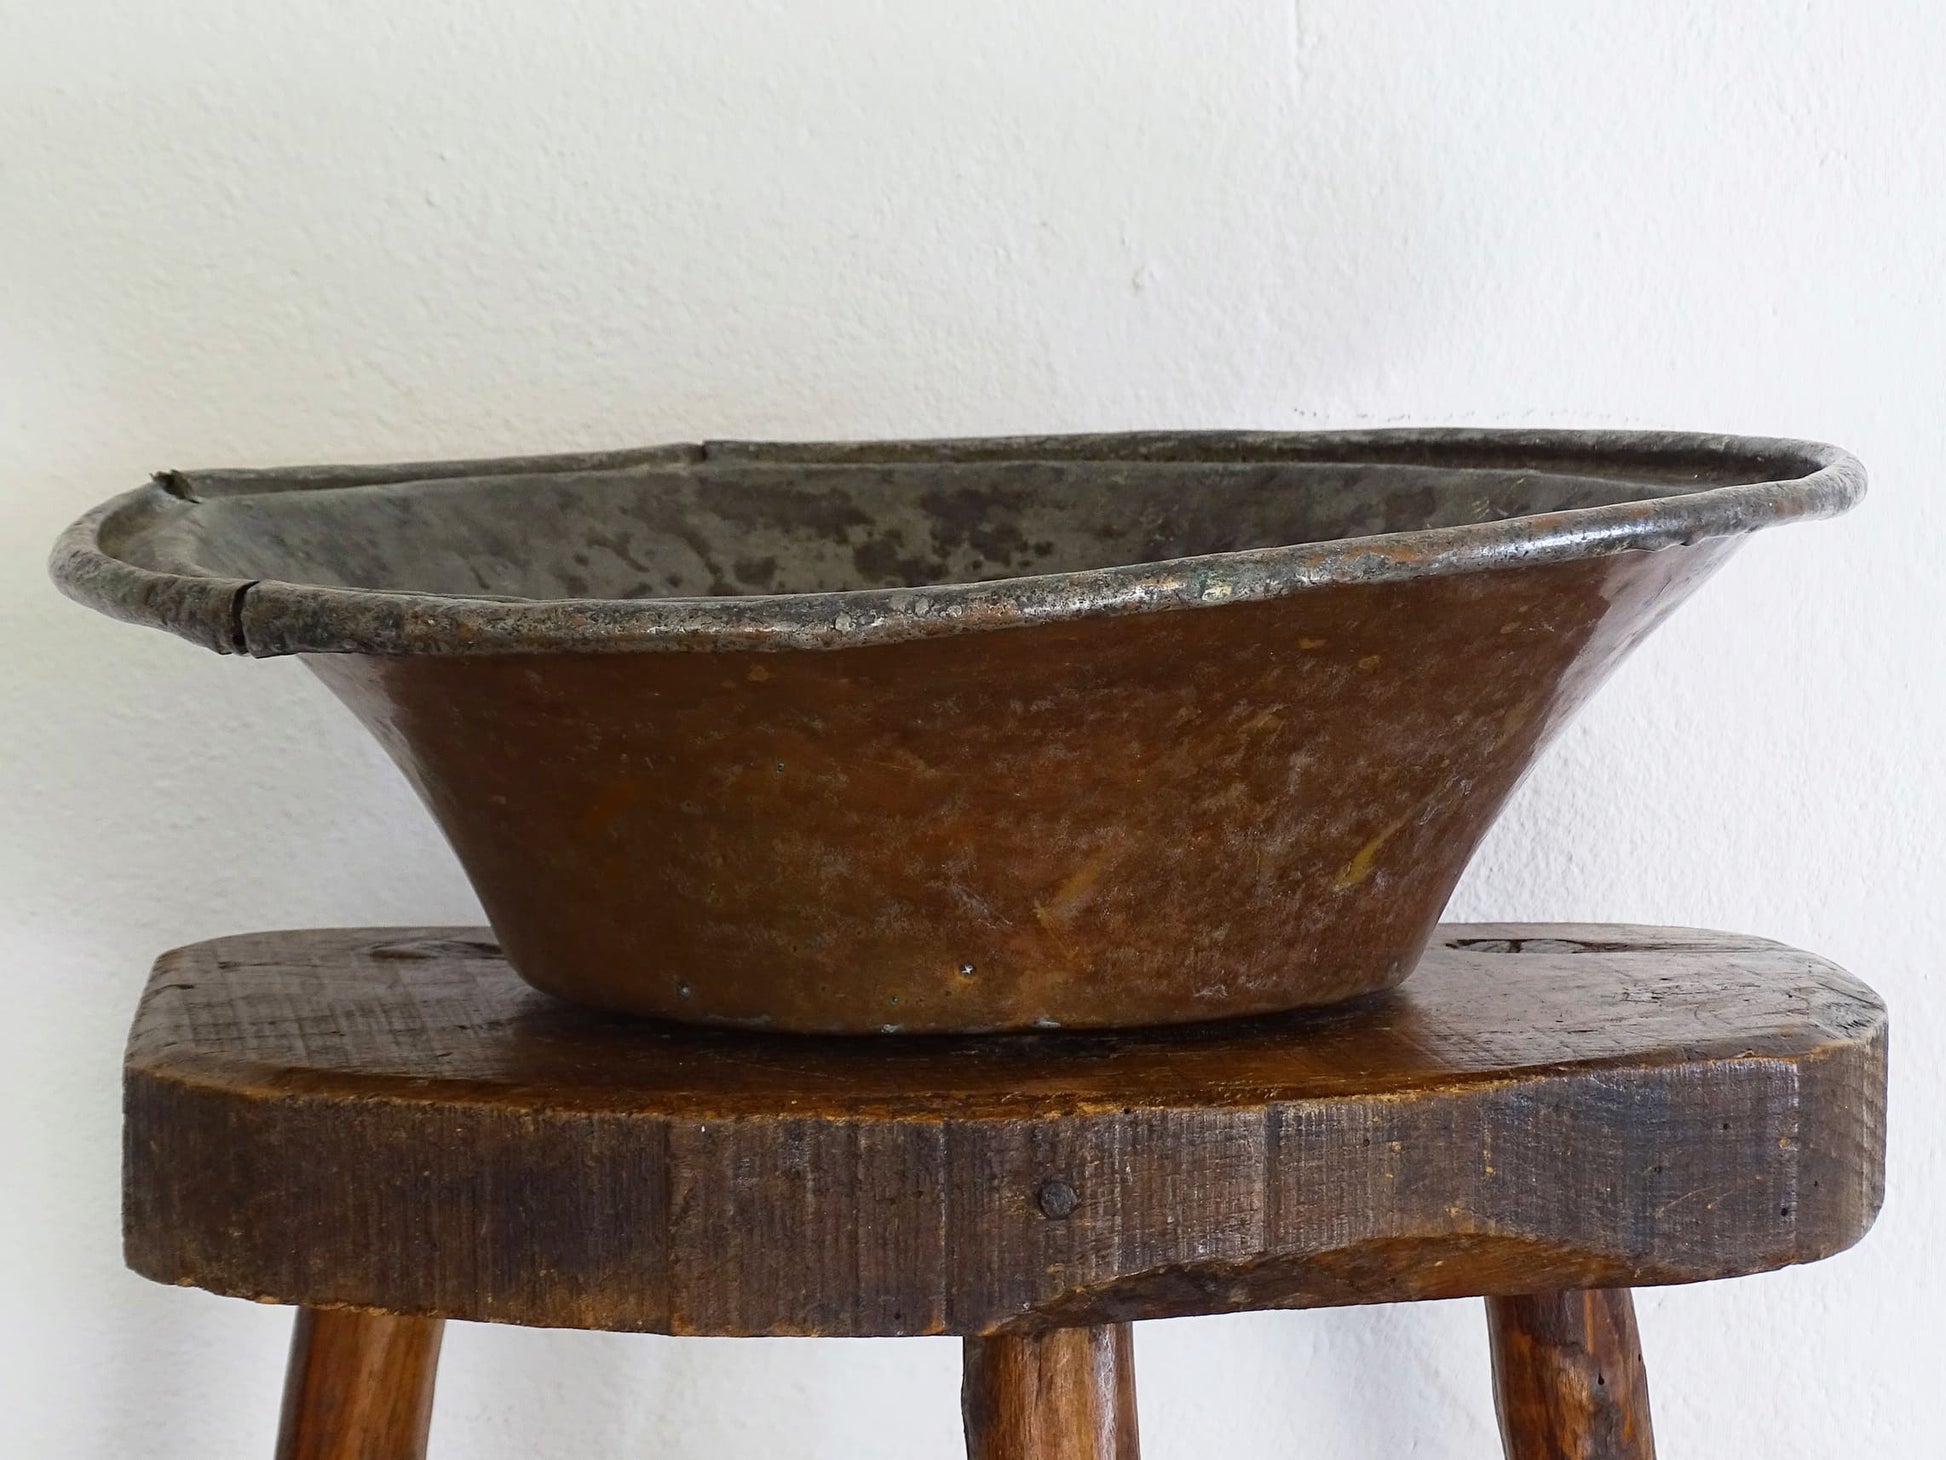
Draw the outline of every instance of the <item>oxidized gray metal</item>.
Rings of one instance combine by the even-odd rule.
[[[1325,583],[1376,582],[1688,543],[1845,510],[1864,492],[1864,470],[1843,450],[1811,442],[1674,433],[1448,430],[1287,434],[1187,433],[882,443],[679,445],[608,454],[392,466],[166,473],[79,520],[58,543],[51,569],[65,593],[114,616],[162,627],[221,652],[426,654],[855,646],[1078,618],[1271,599]],[[1234,502],[1210,503],[1202,521],[1140,543],[1106,540],[1082,514],[1039,535],[1010,520],[1016,499],[1090,504],[1115,525],[1136,493],[1156,508],[1216,483],[1252,482],[1259,522],[1224,520]],[[521,503],[520,521],[495,524],[475,507],[449,559],[425,556],[431,490]],[[663,552],[683,537],[708,539],[675,584],[628,564],[636,541]],[[276,535],[300,530],[323,517],[334,561],[303,560]],[[591,509],[591,491],[615,486],[654,509],[643,518]],[[798,517],[751,530],[792,481]],[[1203,544],[1247,525],[1266,538],[1214,552]],[[1298,496],[1311,525],[1265,521]],[[1429,524],[1414,506],[1444,507],[1451,520]],[[277,510],[285,493],[325,510]],[[938,484],[973,481],[970,497]]]

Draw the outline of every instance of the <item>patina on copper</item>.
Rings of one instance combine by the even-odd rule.
[[[1468,857],[1538,749],[1623,655],[1754,527],[1844,509],[1863,491],[1863,472],[1840,450],[1806,443],[1701,436],[1456,431],[1153,435],[927,443],[668,447],[621,455],[404,467],[167,474],[76,524],[55,553],[62,587],[95,606],[235,652],[300,655],[382,740],[446,829],[514,966],[536,986],[587,1004],[691,1020],[817,1031],[931,1031],[1158,1024],[1288,1009],[1386,987],[1409,974]]]

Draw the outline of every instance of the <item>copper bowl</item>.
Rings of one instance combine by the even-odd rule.
[[[1470,854],[1536,753],[1619,659],[1756,527],[1844,510],[1863,492],[1863,471],[1841,450],[1805,442],[1692,435],[1438,430],[1283,435],[1192,434],[810,445],[711,443],[606,455],[391,467],[166,473],[77,522],[55,551],[54,576],[78,600],[230,653],[301,656],[381,740],[446,830],[514,967],[540,989],[604,1009],[795,1031],[952,1031],[1177,1023],[1324,1003],[1396,984],[1411,971]]]

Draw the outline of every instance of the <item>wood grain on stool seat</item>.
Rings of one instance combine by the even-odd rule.
[[[1823,959],[1755,939],[1646,928],[1448,926],[1400,991],[1325,1011],[1240,1025],[1110,1034],[839,1040],[709,1031],[607,1017],[550,1001],[517,981],[482,929],[317,930],[232,937],[176,951],[157,963],[127,1057],[126,1231],[130,1264],[154,1279],[291,1303],[539,1325],[712,1334],[988,1334],[1194,1313],[1680,1282],[1745,1273],[1828,1256],[1865,1232],[1882,1196],[1885,1011],[1869,990]]]

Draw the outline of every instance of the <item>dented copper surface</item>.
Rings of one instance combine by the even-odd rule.
[[[1390,986],[1408,974],[1473,849],[1540,746],[1630,648],[1753,528],[1850,506],[1864,475],[1844,452],[1808,443],[1667,434],[1448,431],[1280,435],[1196,434],[802,446],[717,444],[588,457],[407,467],[168,474],[79,522],[55,551],[56,578],[83,602],[231,652],[300,655],[382,740],[447,831],[515,968],[543,990],[609,1009],[788,1030],[931,1031],[1171,1023],[1291,1008]]]

